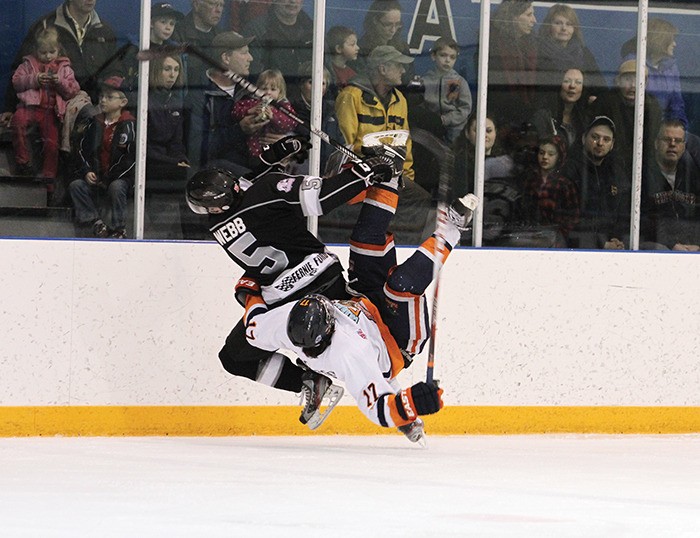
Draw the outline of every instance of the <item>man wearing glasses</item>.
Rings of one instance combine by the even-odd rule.
[[[642,186],[642,248],[655,249],[668,249],[686,251],[700,251],[700,212],[697,207],[700,200],[700,170],[686,149],[686,133],[683,123],[679,120],[667,120],[662,122],[655,141],[654,157],[645,171]]]

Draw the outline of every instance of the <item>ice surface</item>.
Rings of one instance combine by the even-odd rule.
[[[428,437],[429,447],[423,451],[398,434],[391,436],[232,437],[224,438],[0,438],[0,537],[30,537],[319,537],[502,537],[506,536],[571,537],[696,537],[700,535],[700,435],[632,436],[573,435]]]

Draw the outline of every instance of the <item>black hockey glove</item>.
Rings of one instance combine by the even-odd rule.
[[[368,187],[376,183],[382,183],[391,181],[393,174],[392,166],[380,157],[370,157],[362,161],[354,161],[351,167],[351,171],[356,175],[364,180]]]
[[[305,161],[308,157],[308,152],[311,147],[310,141],[308,137],[303,135],[292,135],[284,138],[270,145],[263,146],[262,151],[259,157],[262,162],[268,166],[281,165],[288,159],[293,158],[296,162],[301,163]]]
[[[395,397],[397,410],[400,416],[407,421],[412,422],[420,415],[427,415],[437,413],[444,405],[441,398],[444,389],[438,388],[435,384],[430,385],[424,382],[418,382],[408,389],[404,389],[397,393]]]

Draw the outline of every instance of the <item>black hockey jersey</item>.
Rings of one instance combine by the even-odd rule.
[[[256,279],[260,285],[265,303],[270,304],[294,300],[336,279],[342,272],[342,267],[337,258],[326,249],[325,245],[308,230],[306,217],[322,215],[352,199],[366,188],[365,180],[347,170],[335,176],[323,179],[313,176],[292,176],[279,172],[272,172],[258,179],[245,191],[241,203],[217,218],[210,229],[214,237],[236,263],[244,269],[246,276]]]

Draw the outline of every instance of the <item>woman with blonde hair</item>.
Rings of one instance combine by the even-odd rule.
[[[566,4],[555,4],[548,11],[540,27],[537,58],[538,86],[551,87],[558,87],[561,81],[559,76],[562,72],[572,68],[580,69],[587,81],[588,98],[597,96],[599,92],[607,88],[607,83],[593,54],[586,45],[582,34],[578,17],[574,9]]]
[[[681,94],[680,73],[674,55],[678,30],[673,24],[663,19],[653,18],[648,21],[647,36],[647,57],[646,62],[648,73],[646,92],[657,98],[663,114],[663,119],[678,119],[687,127],[688,121],[685,109],[685,104]],[[636,58],[636,36],[622,45],[621,56],[623,61]]]

